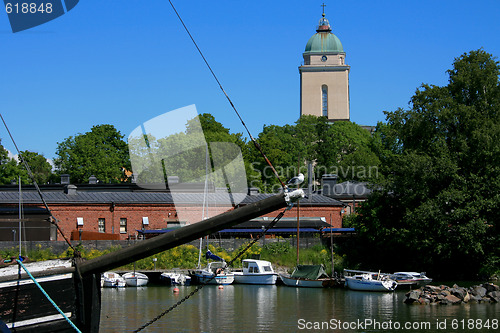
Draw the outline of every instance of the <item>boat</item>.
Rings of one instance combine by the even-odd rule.
[[[134,287],[138,287],[145,286],[148,284],[149,280],[148,276],[145,274],[138,272],[129,272],[122,275],[125,281],[127,286]]]
[[[393,291],[397,288],[398,284],[397,282],[389,278],[387,274],[376,273],[372,272],[362,271],[348,270],[344,270],[345,276],[345,286],[351,290],[364,291]],[[348,275],[354,273],[354,275]]]
[[[268,285],[272,285],[276,284],[278,274],[274,272],[271,264],[269,261],[252,259],[245,259],[241,261],[243,265],[242,271],[237,271],[233,272],[234,276],[234,282],[240,284],[249,284]]]
[[[433,281],[431,278],[427,277],[425,272],[396,272],[389,275],[389,278],[396,281],[399,287],[405,287],[414,288],[414,287],[418,288],[426,285]]]
[[[180,285],[189,286],[191,283],[191,277],[188,275],[180,273],[174,272],[163,272],[160,276],[160,281],[163,281],[165,284],[170,285]]]
[[[228,285],[234,283],[234,274],[230,272],[226,262],[221,258],[211,253],[211,251],[207,251],[206,255],[207,259],[212,259],[217,261],[212,261],[207,264],[206,268],[201,268],[190,272],[190,276],[195,282],[199,284],[203,284]]]
[[[104,272],[101,277],[102,281],[102,287],[126,287],[126,282],[124,278],[119,274],[115,272]]]
[[[282,281],[286,286],[297,287],[322,288],[325,287],[331,287],[335,285],[335,280],[329,277],[325,271],[323,265],[297,265],[291,275],[283,274],[279,274],[279,276]]]

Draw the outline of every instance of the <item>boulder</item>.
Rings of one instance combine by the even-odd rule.
[[[466,289],[464,288],[459,287],[455,285],[452,289],[449,290],[451,294],[461,299],[462,300],[464,300],[465,297],[468,293]]]
[[[487,293],[489,293],[495,291],[499,291],[500,287],[491,283],[485,283],[481,285],[483,286],[482,287],[486,289]]]
[[[498,291],[495,291],[488,293],[486,297],[487,297],[492,301],[490,302],[499,303],[500,301],[500,292]]]
[[[421,291],[418,289],[416,290],[412,290],[406,294],[407,300],[406,298],[405,303],[410,304],[418,301],[421,295]]]
[[[461,299],[453,295],[449,295],[445,297],[448,302],[452,304],[459,304],[463,301]]]
[[[480,286],[475,286],[470,289],[470,291],[474,296],[478,296],[483,297],[485,296],[487,291],[484,287]]]
[[[425,291],[434,292],[436,293],[441,292],[442,289],[439,287],[430,285],[426,285],[424,288]]]

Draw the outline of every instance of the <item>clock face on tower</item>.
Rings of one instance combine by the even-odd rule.
[[[323,55],[321,58],[321,61],[325,62],[327,60],[327,56]]]

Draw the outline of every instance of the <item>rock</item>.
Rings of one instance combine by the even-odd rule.
[[[491,302],[498,303],[500,302],[500,292],[498,291],[494,291],[489,293],[485,296],[489,298]]]
[[[464,300],[465,297],[468,293],[466,289],[464,288],[459,287],[455,285],[454,288],[453,288],[449,290],[451,294],[461,299],[462,300]]]
[[[429,304],[431,302],[430,299],[429,299],[426,297],[420,297],[418,300],[419,303],[422,304]]]
[[[445,297],[448,302],[452,304],[458,304],[462,302],[463,301],[459,298],[453,295],[449,295]]]
[[[407,300],[408,302],[405,301],[405,303],[412,303],[418,301],[421,295],[422,294],[420,290],[416,289],[418,290],[413,290],[409,292],[406,294]]]
[[[500,290],[499,286],[495,285],[491,283],[486,283],[482,284],[482,287],[486,289],[487,293],[493,292],[494,291],[498,291]]]
[[[471,290],[470,290],[473,295],[476,296],[484,297],[485,296],[487,291],[484,287],[480,286],[475,286],[474,288],[473,286]]]
[[[434,292],[438,293],[439,292],[442,290],[440,287],[430,285],[426,285],[424,288],[425,291]]]
[[[470,300],[470,294],[466,291],[464,292],[466,293],[463,298],[463,302],[468,303]]]
[[[440,295],[447,296],[451,295],[451,292],[448,290],[442,290],[440,293]]]

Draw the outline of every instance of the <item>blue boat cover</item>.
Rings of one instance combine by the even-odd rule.
[[[210,259],[218,261],[223,261],[225,260],[219,257],[220,256],[215,255],[208,250],[209,251],[207,251],[205,256],[207,260]]]

